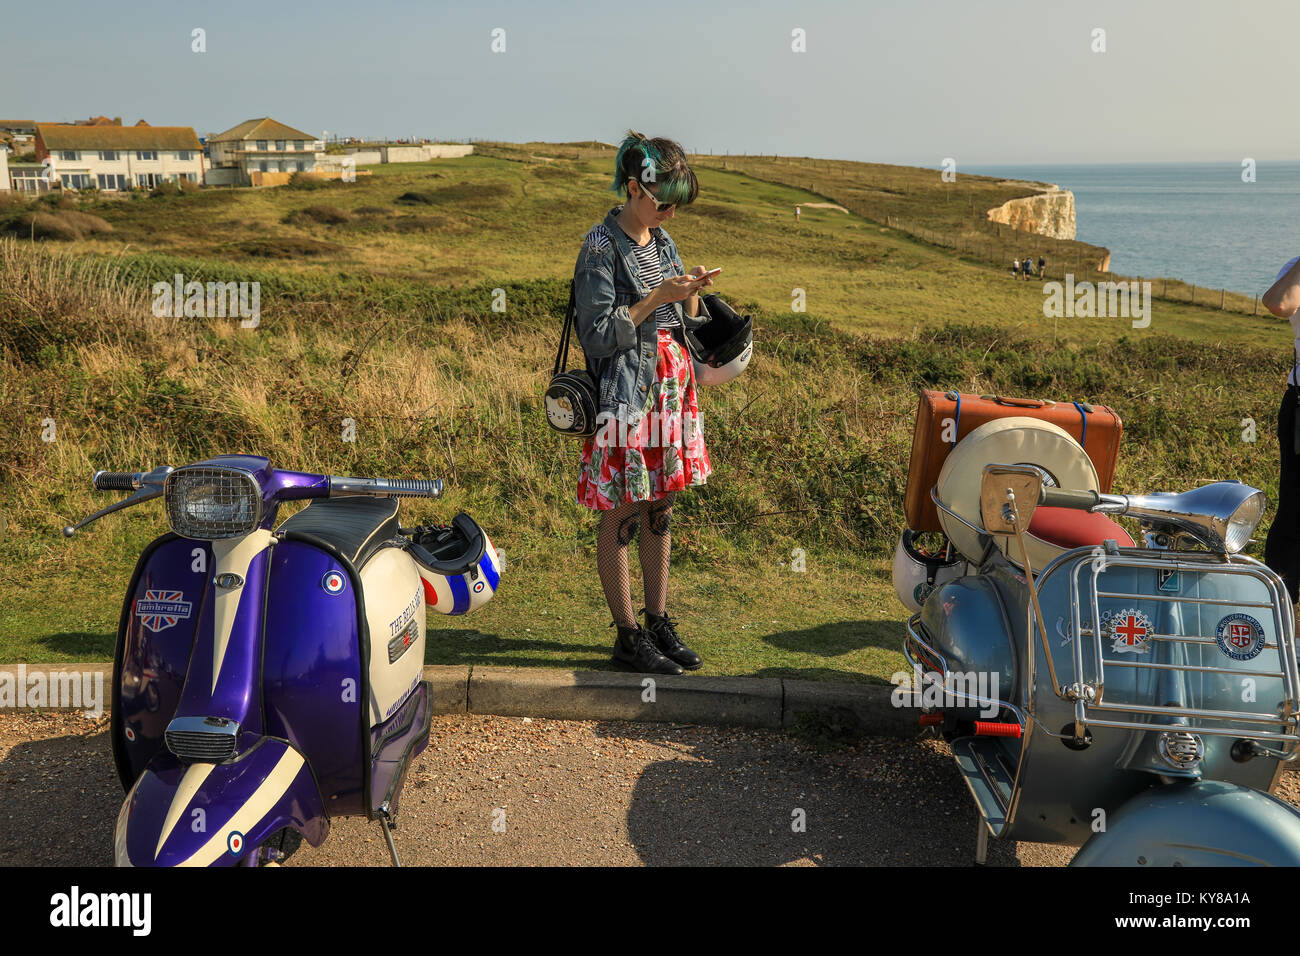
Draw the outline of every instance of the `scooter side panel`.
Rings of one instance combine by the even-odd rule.
[[[318,778],[325,805],[331,815],[365,814],[363,762],[363,703],[369,696],[367,675],[363,670],[358,615],[358,583],[347,566],[321,548],[300,540],[285,539],[274,547],[267,605],[263,663],[263,696],[267,733],[290,740],[309,761]]]
[[[203,598],[213,561],[209,542],[182,538],[170,533],[155,539],[140,556],[121,613],[115,656],[111,733],[116,763],[124,789],[128,789],[158,751],[164,747],[164,732],[178,707],[195,638],[203,614],[212,615]]]
[[[986,576],[966,576],[947,582],[928,597],[922,608],[921,622],[934,639],[934,648],[944,655],[950,675],[960,675],[964,678],[982,678],[975,683],[986,691],[994,691],[998,701],[1013,702],[1016,683],[1017,662],[1007,615],[994,584]]]
[[[262,736],[241,751],[237,758],[222,764],[202,763],[183,764],[165,750],[157,756],[129,792],[119,817],[115,837],[115,853],[118,865],[147,866],[229,866],[239,864],[266,839],[284,827],[296,828],[315,847],[328,835],[329,822],[309,766],[301,753],[284,741]]]
[[[421,578],[412,557],[402,548],[391,547],[378,550],[360,570],[369,632],[372,643],[369,671],[371,695],[369,719],[371,728],[387,722],[409,698],[421,680],[425,656],[426,626],[426,610]]]
[[[432,714],[433,690],[429,682],[421,681],[403,705],[384,724],[372,729],[373,771],[371,781],[371,806],[378,808],[388,803],[392,814],[396,814],[398,800],[406,773],[411,761],[427,747]]]
[[[1300,811],[1268,794],[1218,781],[1200,781],[1163,787],[1142,793],[1112,813],[1104,831],[1093,835],[1071,862],[1071,866],[1300,866]]]

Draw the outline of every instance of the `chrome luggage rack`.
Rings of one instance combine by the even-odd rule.
[[[1135,730],[1152,730],[1154,717],[1176,718],[1182,729],[1196,733],[1288,743],[1300,743],[1300,703],[1297,699],[1300,680],[1290,599],[1275,574],[1254,559],[1210,553],[1179,552],[1177,558],[1144,556],[1126,550],[1105,553],[1102,562],[1087,554],[1076,557],[1068,572],[1074,640],[1072,658],[1074,682],[1058,689],[1059,696],[1076,701],[1076,720],[1086,725]],[[1106,659],[1100,608],[1102,598],[1123,601],[1177,603],[1186,606],[1213,606],[1267,610],[1273,617],[1275,640],[1266,639],[1261,654],[1272,652],[1277,663],[1277,670],[1259,671],[1230,666]],[[1138,704],[1106,698],[1106,668],[1121,668],[1281,679],[1284,695],[1275,712],[1221,710],[1175,705]],[[1195,574],[1230,574],[1252,577],[1263,584],[1272,601],[1266,602],[1098,590],[1098,578],[1102,571],[1121,567]],[[1152,633],[1147,638],[1156,644],[1193,646],[1216,645],[1214,636]],[[1091,637],[1096,675],[1086,674],[1082,641]],[[1080,606],[1086,601],[1093,614],[1086,627],[1081,620]],[[1049,640],[1044,642],[1048,668],[1055,674]],[[1131,716],[1128,720],[1097,717],[1097,713]],[[1089,574],[1081,600],[1081,572]]]

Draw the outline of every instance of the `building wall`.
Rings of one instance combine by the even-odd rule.
[[[371,165],[380,164],[384,162],[382,151],[378,149],[352,147],[345,150],[347,154],[354,157],[356,165]]]
[[[11,189],[11,185],[8,167],[8,152],[5,148],[0,148],[0,191],[7,191]]]
[[[141,154],[150,151],[130,150],[105,151],[93,150],[73,150],[75,158],[67,159],[63,150],[50,151],[54,172],[59,181],[70,184],[66,177],[84,175],[89,177],[89,186],[100,186],[99,176],[114,176],[113,185],[105,188],[117,188],[117,177],[125,175],[128,185],[141,187],[140,176],[152,176],[154,181],[190,178],[197,183],[203,183],[203,170],[202,153],[198,150],[188,151],[189,159],[180,159],[181,152],[174,150],[155,150],[153,159],[141,159]],[[101,158],[105,152],[114,153],[114,158]]]

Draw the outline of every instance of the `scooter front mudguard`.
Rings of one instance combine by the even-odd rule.
[[[1074,858],[1070,866],[1300,866],[1300,812],[1278,798],[1259,791],[1216,781],[1196,781],[1163,786],[1143,793],[1127,801],[1105,821],[1105,829],[1089,838]]]
[[[135,782],[125,800],[116,825],[115,856],[118,866],[229,866],[243,863],[266,839],[287,826],[299,831],[312,846],[320,845],[328,835],[329,821],[310,768],[301,754],[283,739],[263,737],[229,763],[182,763],[166,750],[159,753]]]

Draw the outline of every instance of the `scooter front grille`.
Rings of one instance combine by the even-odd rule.
[[[165,740],[168,748],[174,755],[183,760],[203,762],[221,762],[234,756],[239,724],[224,718],[203,718],[175,718],[165,732]]]

